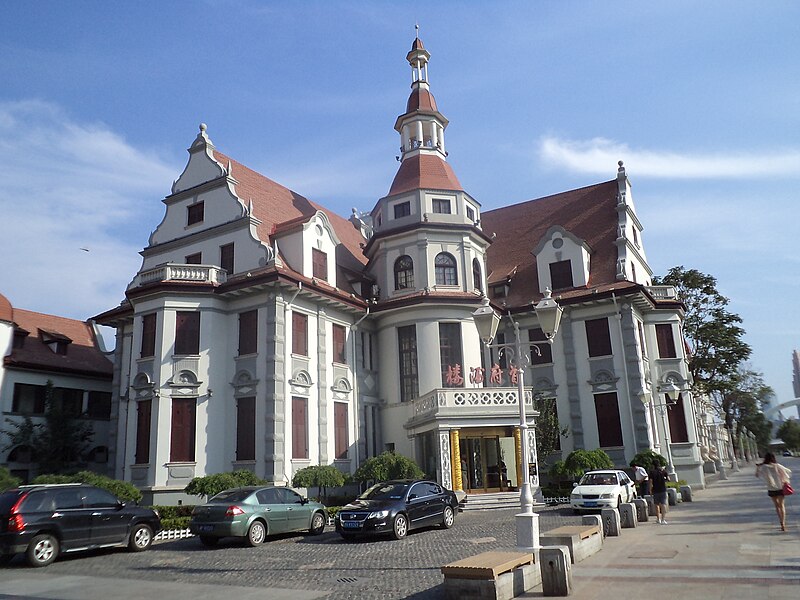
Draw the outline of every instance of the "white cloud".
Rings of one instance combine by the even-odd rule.
[[[133,147],[105,125],[74,122],[55,104],[33,100],[0,104],[0,162],[3,166],[3,176],[0,181],[0,254],[3,258],[0,268],[0,290],[16,307],[83,319],[114,306],[122,299],[125,287],[141,265],[137,253],[147,242],[147,235],[160,217],[158,200],[166,194],[178,170],[147,151]]]
[[[587,140],[568,140],[545,135],[538,141],[538,155],[546,166],[570,169],[577,172],[607,175],[612,165],[623,159],[627,169],[638,177],[697,179],[739,179],[781,176],[800,177],[800,150],[791,148],[769,152],[747,153],[681,153],[633,148],[626,144],[603,138],[595,138]]]

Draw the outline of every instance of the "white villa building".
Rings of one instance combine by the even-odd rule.
[[[407,57],[412,73],[411,94],[394,126],[400,137],[400,166],[394,179],[369,213],[354,212],[349,221],[241,164],[216,149],[204,124],[189,148],[189,161],[164,200],[165,215],[144,249],[142,266],[127,288],[123,304],[94,318],[117,329],[112,420],[115,425],[110,444],[115,475],[144,489],[146,501],[172,502],[193,477],[245,468],[275,483],[288,484],[298,469],[328,463],[350,474],[367,458],[388,449],[409,456],[443,485],[476,493],[515,488],[530,466],[520,464],[519,408],[514,366],[483,348],[471,316],[485,294],[497,311],[518,321],[526,343],[542,339],[533,307],[548,287],[565,312],[558,334],[525,369],[526,401],[531,402],[530,387],[557,400],[559,420],[570,432],[560,445],[564,455],[577,448],[603,448],[621,468],[640,450],[651,448],[671,456],[680,478],[703,486],[703,462],[681,328],[683,307],[670,286],[653,286],[630,184],[622,162],[610,181],[488,211],[462,187],[447,159],[445,132],[448,125],[428,85],[428,52],[416,38]],[[514,341],[510,319],[503,317],[499,338]],[[665,388],[682,391],[677,404],[666,406]]]

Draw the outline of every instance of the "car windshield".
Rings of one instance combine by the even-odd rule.
[[[213,503],[242,502],[243,501],[253,494],[253,490],[237,489],[232,490],[228,490],[221,492],[210,499],[209,502]]]
[[[397,483],[381,483],[373,486],[364,492],[359,498],[363,500],[375,500],[398,499],[404,497],[407,488],[407,484]]]
[[[611,473],[586,473],[580,481],[580,485],[617,485],[617,480],[615,474]]]

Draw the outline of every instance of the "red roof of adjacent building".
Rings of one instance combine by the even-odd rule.
[[[93,328],[90,323],[67,318],[14,308],[13,313],[13,321],[17,328],[28,332],[22,348],[13,348],[11,353],[4,358],[4,364],[10,367],[27,368],[47,371],[70,372],[101,377],[110,379],[113,372],[113,362],[100,351]],[[57,354],[44,342],[43,338],[58,340],[67,343],[66,354]]]
[[[532,253],[550,227],[558,225],[586,243],[591,250],[590,288],[611,284],[624,284],[616,280],[617,247],[614,243],[616,239],[618,215],[616,208],[618,187],[617,180],[607,182],[561,193],[485,212],[481,214],[481,227],[486,234],[497,234],[487,253],[490,283],[499,282],[512,273],[509,295],[505,300],[509,306],[521,306],[542,297],[542,290],[539,290],[536,260]]]
[[[10,302],[4,295],[0,294],[0,320],[2,321],[13,322],[13,311],[12,306]]]
[[[439,156],[434,154],[421,153],[404,159],[393,181],[388,196],[418,189],[430,189],[462,191],[463,189],[451,166]]]

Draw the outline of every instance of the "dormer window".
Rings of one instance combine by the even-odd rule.
[[[313,277],[324,281],[328,281],[328,273],[327,254],[315,248],[312,248],[312,273]]]
[[[448,253],[443,252],[437,255],[435,259],[435,283],[438,285],[449,285],[453,286],[458,285],[456,262],[455,258]]]
[[[394,218],[397,219],[405,217],[411,214],[410,202],[408,201],[394,205]]]
[[[573,278],[571,262],[570,260],[565,260],[552,263],[549,264],[552,288],[555,290],[573,287]]]
[[[39,329],[41,341],[53,352],[60,355],[66,355],[68,345],[73,341],[68,337],[57,332]]]
[[[432,200],[434,214],[451,214],[451,203],[449,199],[436,199],[436,198]]]
[[[204,218],[204,202],[198,202],[187,207],[187,226],[203,222]]]
[[[395,290],[412,289],[414,285],[413,260],[409,255],[405,255],[398,258],[395,262],[394,266],[395,286]]]
[[[490,291],[491,297],[496,298],[507,297],[509,290],[509,285],[506,283],[500,283],[502,284],[491,285]]]
[[[470,206],[466,206],[466,215],[468,220],[474,222],[475,220],[475,212]]]
[[[13,349],[22,349],[24,346],[25,340],[29,333],[29,332],[25,330],[20,328],[15,328],[14,332],[12,345]]]

